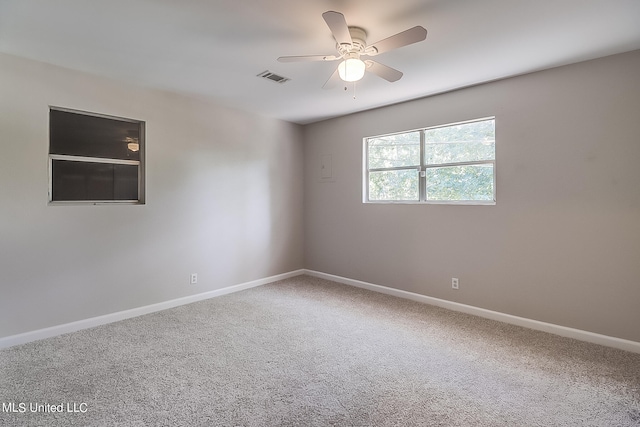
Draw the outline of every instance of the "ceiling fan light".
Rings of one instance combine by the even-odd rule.
[[[365,71],[366,65],[362,60],[355,58],[348,58],[340,63],[338,67],[338,73],[340,77],[343,81],[350,82],[354,82],[359,80],[363,78]]]
[[[127,147],[130,151],[135,152],[139,151],[139,142],[138,138],[126,137],[124,142],[127,142]]]

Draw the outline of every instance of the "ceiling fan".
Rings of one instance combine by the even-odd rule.
[[[366,44],[367,32],[360,27],[348,26],[343,14],[333,11],[326,11],[322,16],[331,31],[336,42],[337,55],[282,56],[278,58],[278,62],[323,61],[329,61],[342,60],[335,71],[323,86],[326,90],[332,88],[341,80],[348,82],[354,82],[360,80],[367,70],[391,83],[400,79],[403,73],[395,69],[377,62],[370,59],[360,59],[364,57],[371,57],[401,47],[425,40],[428,31],[421,26],[416,26],[370,45]]]

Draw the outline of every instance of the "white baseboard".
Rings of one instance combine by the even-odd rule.
[[[304,274],[348,285],[419,302],[498,321],[554,334],[561,336],[628,351],[640,354],[640,343],[632,341],[553,324],[516,316],[463,304],[405,291],[356,280],[311,270],[304,270]]]
[[[304,274],[344,284],[444,308],[473,315],[550,333],[583,341],[620,349],[640,354],[640,343],[632,341],[520,317],[463,304],[387,287],[312,270],[301,269],[215,290],[145,306],[37,330],[15,335],[0,338],[0,349],[9,347],[114,322],[232,293],[259,286],[276,281]]]
[[[304,274],[306,271],[301,269],[252,281],[215,290],[158,303],[113,313],[55,326],[10,336],[0,338],[0,349],[22,344],[34,341],[94,327],[167,309],[244,290],[280,280]]]

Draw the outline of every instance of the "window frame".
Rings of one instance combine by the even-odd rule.
[[[49,135],[48,158],[48,205],[142,205],[146,203],[145,198],[145,160],[146,146],[145,142],[146,126],[146,122],[139,120],[110,115],[54,106],[49,106],[49,112],[56,111],[131,123],[139,125],[139,135],[138,139],[139,151],[139,160],[129,160],[114,158],[83,156],[84,155],[54,154],[51,153],[51,114],[49,114]],[[53,164],[55,160],[62,161],[69,161],[85,163],[99,163],[115,165],[124,165],[137,166],[137,192],[138,198],[127,200],[113,200],[109,199],[101,200],[53,200],[53,185],[54,181],[53,172]]]
[[[367,137],[363,138],[363,203],[380,204],[435,204],[458,205],[495,205],[497,200],[496,193],[496,153],[495,140],[494,143],[494,155],[492,160],[484,160],[457,162],[434,164],[427,164],[425,160],[425,151],[426,147],[425,132],[430,130],[492,120],[494,121],[494,132],[496,124],[496,117],[494,116],[480,118],[410,130]],[[493,170],[493,195],[492,200],[427,200],[427,188],[426,170],[447,167],[466,166],[470,165],[491,165]],[[420,165],[383,168],[369,168],[369,140],[389,136],[413,133],[414,132],[420,132]],[[395,170],[415,170],[418,175],[418,200],[371,200],[369,194],[370,172],[394,171]]]

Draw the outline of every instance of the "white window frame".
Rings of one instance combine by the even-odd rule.
[[[486,160],[430,164],[425,164],[425,132],[429,130],[491,120],[493,120],[495,125],[495,116],[481,118],[411,130],[367,137],[363,138],[363,203],[380,204],[437,204],[460,205],[496,205],[496,159],[495,150],[493,160]],[[493,196],[492,200],[427,200],[426,183],[426,169],[472,165],[483,165],[488,164],[492,165],[493,171]],[[395,135],[405,134],[415,132],[420,132],[420,165],[383,168],[369,168],[369,146],[368,141],[372,139]],[[415,170],[419,175],[418,179],[419,189],[419,200],[373,200],[369,199],[369,172],[391,171],[395,170]]]
[[[53,106],[49,106],[49,110],[52,110],[102,118],[138,124],[140,128],[139,142],[140,160],[129,160],[110,158],[103,158],[71,155],[53,154],[49,152],[48,159],[48,201],[49,205],[88,205],[111,204],[145,204],[145,175],[144,171],[145,147],[145,129],[146,123],[143,121],[115,116],[72,109]],[[58,160],[91,163],[98,163],[128,165],[137,166],[138,178],[138,200],[53,200],[53,161]]]

